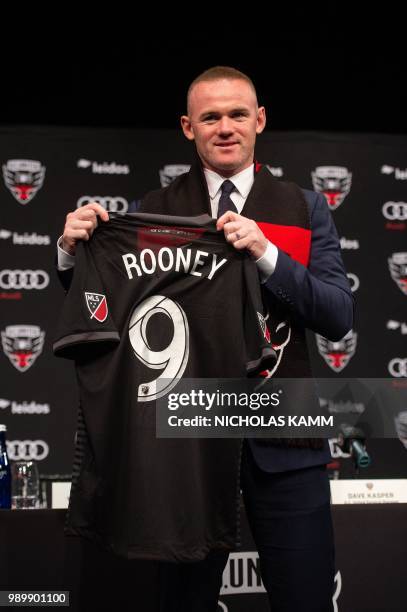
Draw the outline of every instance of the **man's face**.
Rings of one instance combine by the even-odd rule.
[[[200,82],[194,86],[190,94],[188,112],[188,116],[181,116],[181,123],[185,136],[190,140],[195,140],[197,151],[204,167],[214,171],[227,177],[235,174],[253,164],[256,135],[262,132],[265,126],[265,107],[258,108],[255,93],[246,81],[239,79],[220,79],[214,81]]]

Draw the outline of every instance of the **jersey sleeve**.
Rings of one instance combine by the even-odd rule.
[[[58,322],[53,349],[56,356],[74,359],[78,358],[86,352],[102,348],[108,348],[120,341],[120,336],[111,315],[109,308],[109,295],[104,286],[92,252],[92,241],[88,243],[79,242],[76,251],[76,259],[73,279],[69,290],[65,298]]]
[[[275,365],[277,358],[276,353],[271,343],[271,339],[263,304],[260,283],[256,264],[248,257],[243,260],[244,292],[245,296],[244,305],[244,329],[246,352],[246,370],[248,375],[255,375],[266,369],[270,369]]]

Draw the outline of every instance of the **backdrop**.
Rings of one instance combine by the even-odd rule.
[[[57,237],[61,234],[67,212],[96,199],[110,211],[126,212],[130,202],[139,200],[146,191],[167,185],[178,174],[187,170],[193,156],[193,147],[176,131],[89,129],[42,127],[0,127],[0,156],[2,167],[0,186],[0,290],[1,327],[0,374],[0,422],[7,423],[10,459],[31,458],[37,460],[42,474],[70,473],[76,420],[77,394],[72,363],[54,357],[51,350],[56,322],[64,295],[54,270]],[[344,260],[357,301],[357,314],[354,331],[341,342],[331,343],[310,333],[309,343],[315,375],[325,377],[390,377],[399,385],[407,375],[407,250],[406,237],[407,215],[407,136],[266,132],[258,140],[257,159],[267,165],[275,176],[324,193],[338,229]],[[396,435],[393,439],[367,441],[373,462],[363,475],[367,477],[402,477],[407,475],[407,440]],[[346,476],[352,473],[351,463],[332,439],[331,443],[334,456],[336,475]],[[325,398],[332,410],[341,410],[343,402]],[[354,410],[365,410],[359,404]]]

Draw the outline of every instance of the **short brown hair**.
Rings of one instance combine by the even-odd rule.
[[[188,89],[187,96],[187,108],[189,105],[189,100],[191,92],[195,85],[201,82],[205,82],[223,79],[237,79],[246,81],[252,89],[257,99],[257,95],[255,87],[252,80],[244,73],[232,67],[226,66],[216,66],[206,70],[200,74],[193,80]]]

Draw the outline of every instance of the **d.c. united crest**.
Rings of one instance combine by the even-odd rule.
[[[39,326],[31,325],[11,325],[6,327],[4,331],[1,332],[2,344],[4,352],[14,367],[21,372],[25,372],[31,367],[42,351],[44,343],[45,332],[41,330]]]
[[[14,197],[20,204],[25,205],[34,197],[43,184],[45,173],[45,167],[41,165],[41,162],[35,160],[19,159],[12,159],[3,164],[3,175],[6,186]]]
[[[339,166],[319,166],[311,173],[314,190],[323,193],[326,198],[330,209],[334,210],[339,207],[349,192],[351,187],[352,175],[347,168]]]

